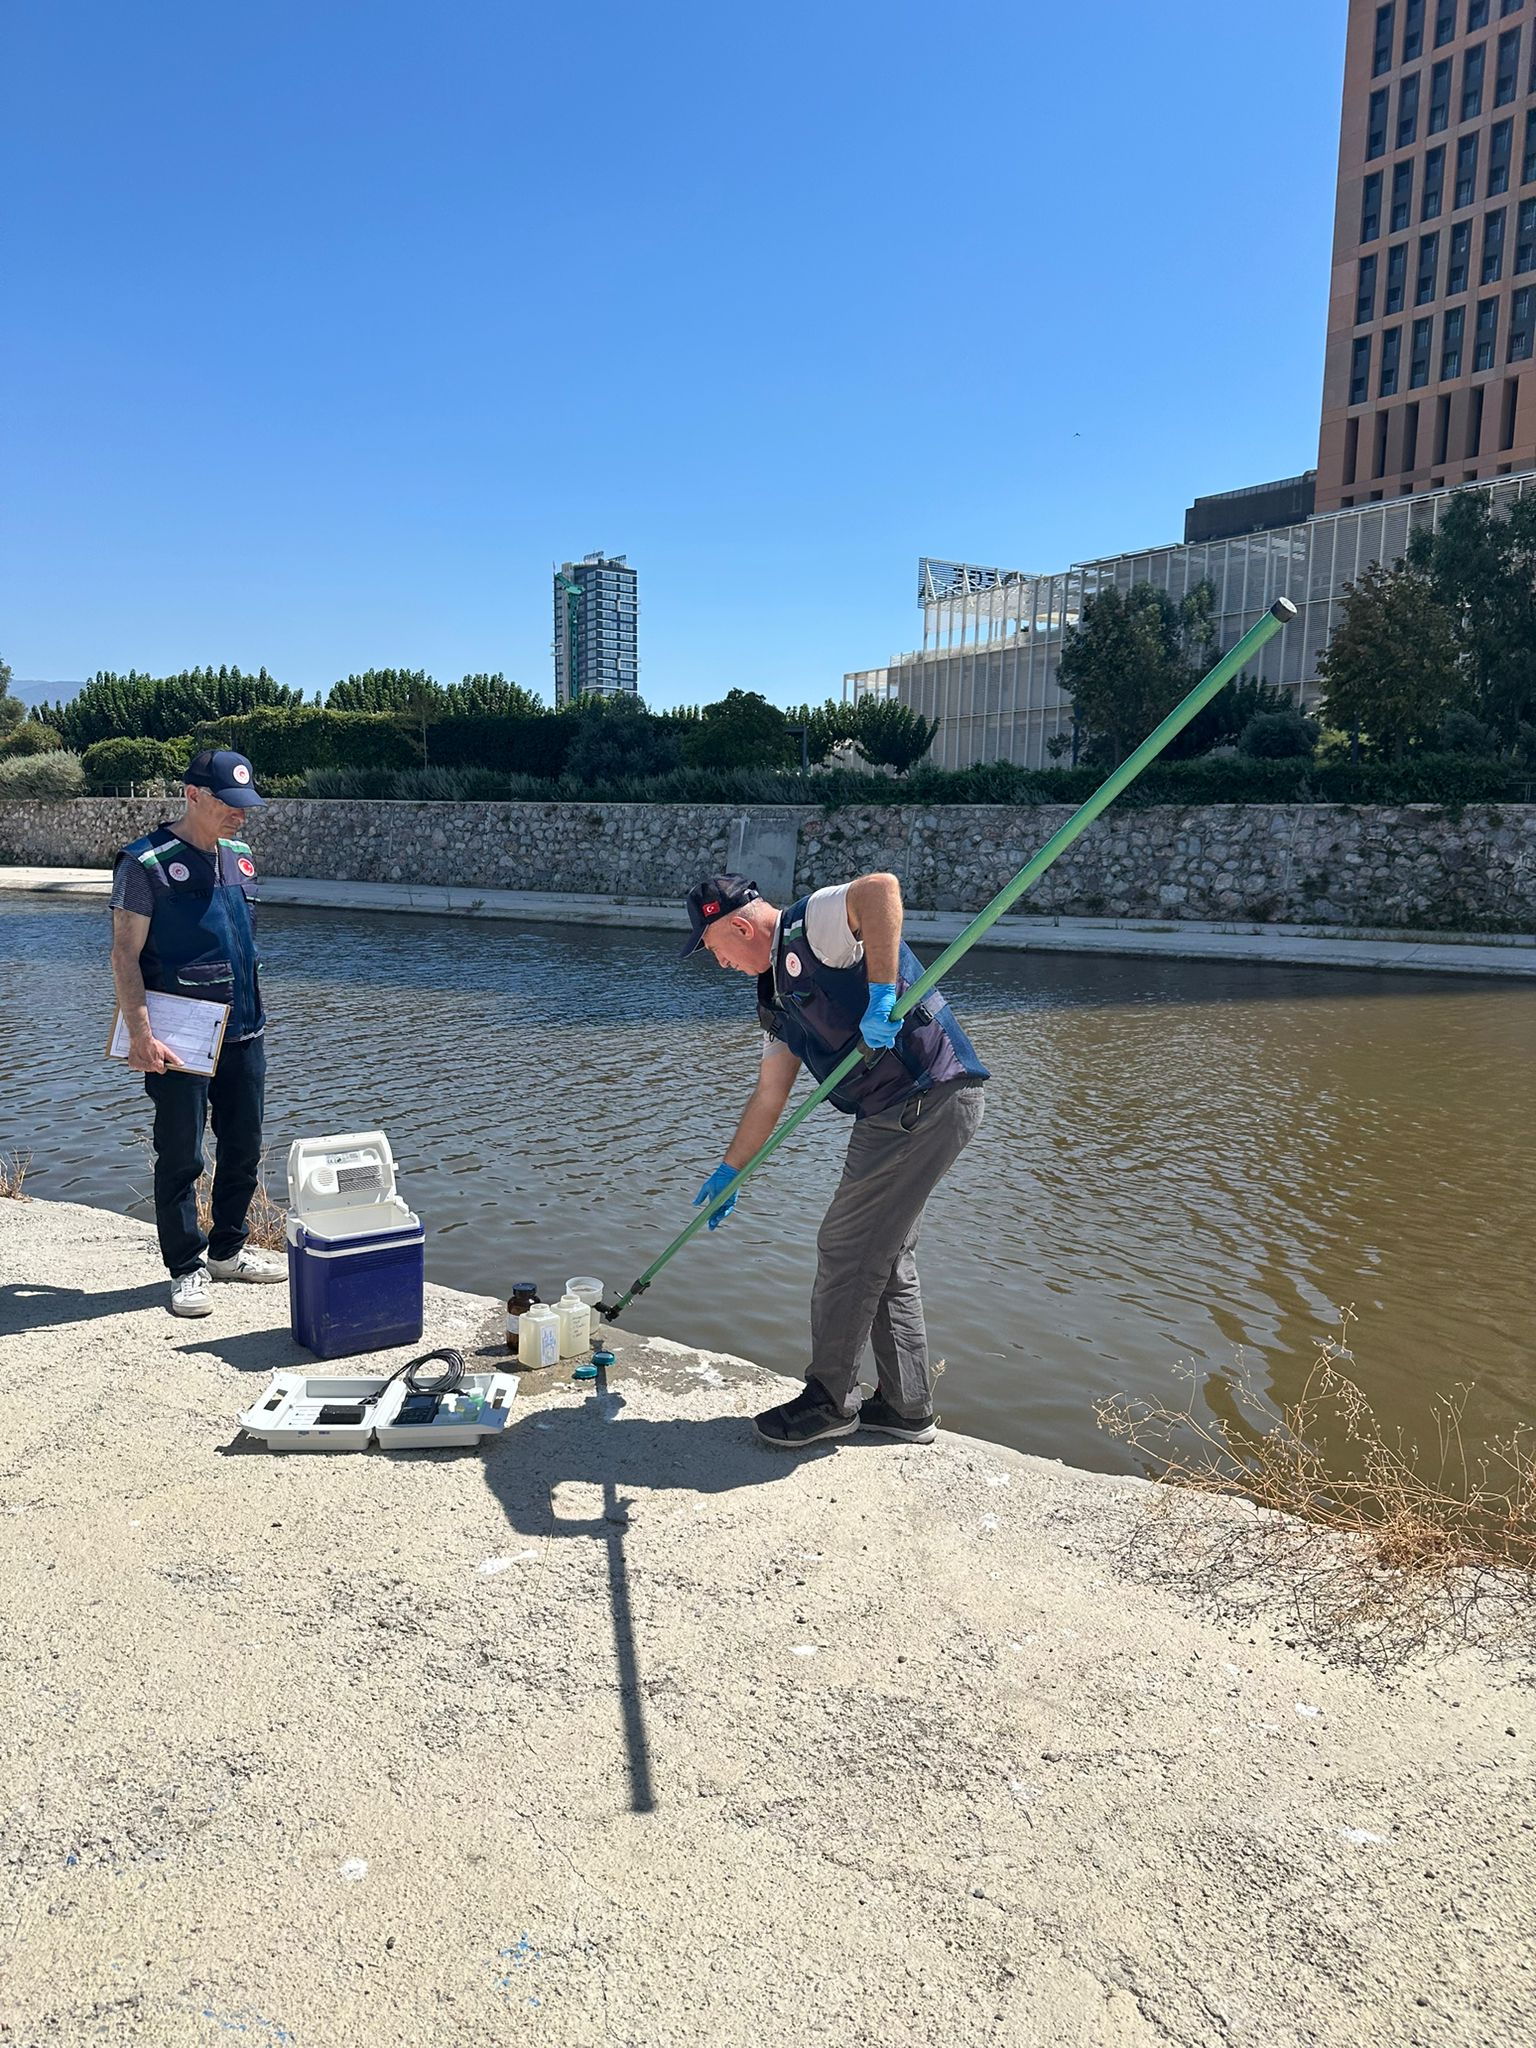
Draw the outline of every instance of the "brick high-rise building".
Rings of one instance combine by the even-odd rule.
[[[1530,0],[1349,0],[1337,205],[1316,497],[1318,513],[1532,469],[1536,464],[1536,11]]]

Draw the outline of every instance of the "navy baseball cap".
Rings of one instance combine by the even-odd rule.
[[[222,803],[239,808],[257,807],[263,802],[255,788],[251,763],[243,754],[229,749],[211,750],[204,749],[194,755],[187,768],[184,779],[186,785],[210,790]]]
[[[683,949],[681,957],[687,958],[702,945],[706,929],[719,918],[733,913],[759,897],[760,893],[754,881],[733,874],[717,874],[705,878],[690,891],[686,900],[692,931],[690,939]]]

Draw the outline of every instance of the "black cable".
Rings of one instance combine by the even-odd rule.
[[[404,1375],[407,1392],[439,1396],[454,1392],[462,1385],[465,1375],[465,1361],[458,1349],[440,1348],[420,1355],[395,1370],[374,1393],[365,1397],[362,1405],[366,1407],[375,1405],[392,1384]],[[435,1360],[445,1360],[445,1371],[423,1384],[415,1378],[416,1369]]]

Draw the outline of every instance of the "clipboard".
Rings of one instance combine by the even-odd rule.
[[[175,1054],[178,1070],[209,1078],[216,1072],[231,1006],[149,990],[145,993],[150,1026],[155,1038]],[[126,1060],[130,1050],[129,1036],[120,1004],[116,1007],[106,1052],[107,1057]]]

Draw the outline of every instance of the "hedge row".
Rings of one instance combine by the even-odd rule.
[[[958,771],[920,769],[902,778],[832,771],[808,776],[770,771],[683,769],[662,777],[592,781],[504,774],[488,767],[315,771],[270,793],[356,800],[480,800],[650,802],[678,804],[815,805],[830,809],[860,805],[1071,804],[1084,802],[1103,778],[1098,770],[1033,770],[995,764]],[[1522,800],[1531,784],[1500,762],[1459,755],[1419,755],[1400,765],[1266,761],[1227,757],[1151,766],[1119,801],[1129,805],[1192,805],[1253,802],[1383,804]]]

